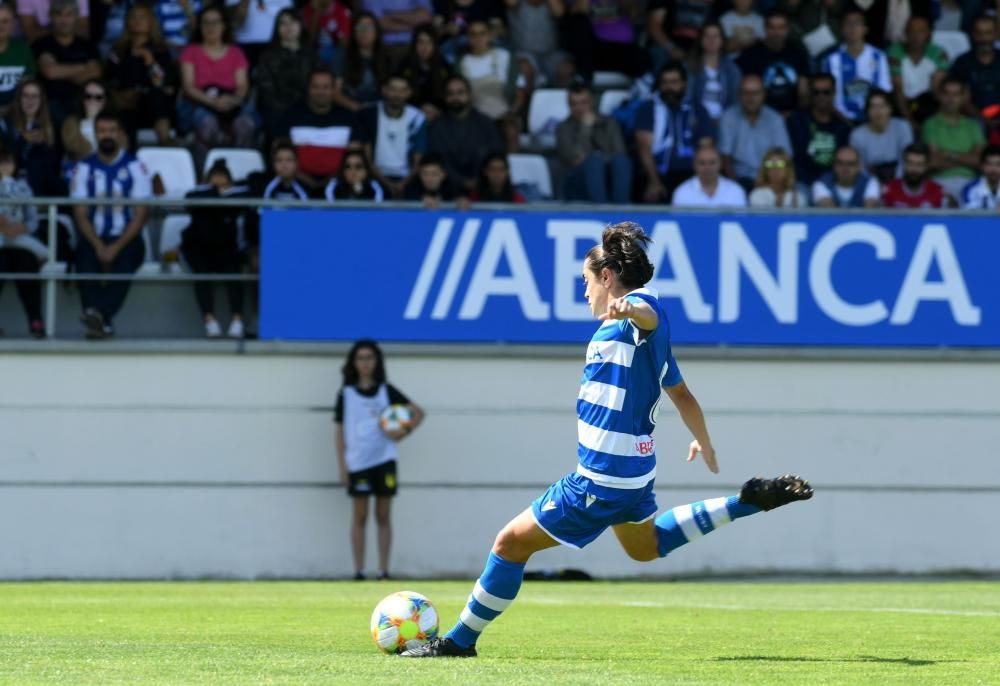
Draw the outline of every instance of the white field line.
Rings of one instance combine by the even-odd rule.
[[[895,613],[952,616],[985,617],[1000,617],[1000,611],[951,610],[947,609],[900,607],[791,607],[701,603],[675,603],[651,601],[615,601],[597,600],[590,598],[586,604],[648,608],[753,611],[839,612]],[[577,605],[578,601],[559,598],[532,597],[517,600],[517,603],[547,605]]]

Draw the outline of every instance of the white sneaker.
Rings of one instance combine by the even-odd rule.
[[[244,337],[244,326],[241,319],[235,319],[231,321],[227,331],[227,337],[241,339]]]
[[[219,322],[215,319],[210,319],[204,323],[206,337],[211,338],[218,338],[222,336],[222,331]]]

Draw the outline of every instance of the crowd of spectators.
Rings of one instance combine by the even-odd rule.
[[[10,0],[0,5],[0,195],[149,198],[163,187],[134,158],[141,136],[159,146],[187,146],[199,171],[213,147],[257,148],[267,162],[267,171],[237,180],[225,164],[210,165],[193,195],[365,201],[414,200],[431,209],[444,203],[521,202],[538,197],[536,188],[513,185],[507,155],[526,147],[549,156],[559,198],[579,202],[643,202],[698,206],[1000,208],[1000,60],[996,0],[489,0]],[[139,235],[147,212],[81,205],[74,210],[76,269],[128,273],[144,259]],[[257,260],[252,219],[195,212],[180,252],[194,271],[234,273]],[[37,271],[44,252],[34,237],[37,213],[6,205],[0,213],[0,271]],[[94,339],[109,336],[128,283],[110,281],[82,286],[83,322]],[[540,88],[565,88],[569,117],[553,122],[550,148],[526,135],[533,94]],[[628,97],[612,111],[598,112],[598,72],[623,74],[632,83]],[[33,335],[43,336],[37,287],[24,280],[17,285]],[[196,292],[208,335],[222,335],[208,286]],[[935,31],[967,37],[970,49],[959,55],[934,42]],[[232,286],[230,336],[242,335],[242,306]],[[224,246],[201,227],[226,225]]]

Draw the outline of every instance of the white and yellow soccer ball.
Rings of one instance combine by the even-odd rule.
[[[384,432],[393,432],[405,428],[409,428],[412,424],[413,419],[410,410],[406,405],[400,404],[392,404],[385,408],[381,413],[379,417],[379,425]]]
[[[412,591],[400,591],[386,597],[375,607],[371,620],[371,634],[378,648],[387,654],[396,654],[425,644],[438,635],[439,624],[437,611],[427,597]]]

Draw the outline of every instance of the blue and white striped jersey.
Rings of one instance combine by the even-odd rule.
[[[96,152],[79,162],[73,172],[70,195],[76,199],[99,198],[123,198],[146,199],[152,196],[151,179],[143,164],[128,152],[122,150],[112,163],[104,163]],[[88,208],[90,220],[98,236],[105,238],[117,237],[122,234],[133,216],[134,207],[108,206]]]
[[[578,473],[602,485],[615,488],[643,488],[656,474],[655,448],[652,433],[655,426],[662,386],[667,387],[680,383],[683,378],[671,352],[669,321],[654,292],[642,287],[625,296],[636,303],[645,302],[656,311],[659,319],[657,327],[653,332],[641,332],[628,319],[605,321],[594,335],[589,345],[577,403],[578,425]]]
[[[858,58],[853,57],[843,44],[836,50],[828,54],[820,70],[833,76],[836,84],[834,106],[853,123],[863,119],[866,99],[872,89],[877,88],[887,92],[892,91],[888,60],[884,52],[866,43]]]
[[[961,191],[960,206],[966,209],[994,209],[1000,207],[1000,187],[994,190],[990,186],[985,177],[980,176],[966,184]]]

